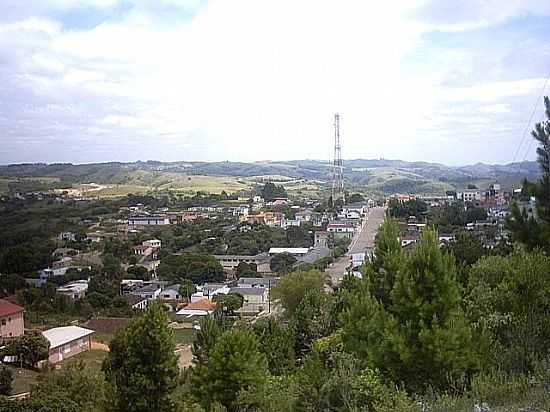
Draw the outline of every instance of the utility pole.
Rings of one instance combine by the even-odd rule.
[[[333,204],[338,198],[342,197],[342,203],[345,204],[344,180],[343,173],[343,163],[341,153],[340,130],[340,115],[337,113],[335,113],[334,118],[334,150],[333,165],[332,188],[332,198]]]

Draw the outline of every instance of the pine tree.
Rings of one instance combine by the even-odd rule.
[[[170,411],[174,409],[170,398],[176,386],[179,375],[179,370],[175,353],[175,344],[172,331],[168,327],[168,320],[162,307],[159,303],[153,302],[148,307],[144,314],[136,319],[125,329],[117,335],[110,345],[110,351],[103,365],[107,380],[112,384],[114,389],[113,410],[127,412]]]
[[[370,366],[379,369],[397,383],[404,383],[408,389],[421,391],[429,387],[446,388],[450,381],[470,372],[476,364],[476,357],[472,347],[471,331],[461,308],[461,293],[456,278],[456,270],[452,256],[440,250],[435,231],[426,230],[415,250],[408,256],[404,257],[404,263],[397,273],[387,304],[378,299],[363,288],[356,294],[345,317],[343,338],[345,347],[367,361]]]
[[[524,209],[522,212],[516,204],[513,205],[511,216],[507,221],[507,227],[511,233],[513,240],[522,243],[529,249],[542,248],[550,253],[550,100],[547,96],[544,98],[545,110],[547,120],[536,124],[532,134],[533,138],[538,142],[539,146],[536,151],[537,155],[537,161],[539,165],[541,173],[541,178],[534,184],[527,181],[524,182],[524,188],[528,188],[536,198],[536,216],[528,216]]]
[[[396,274],[402,264],[403,258],[403,254],[399,240],[399,228],[396,220],[388,219],[382,225],[378,233],[373,257],[371,262],[367,264],[366,270],[366,274],[370,284],[371,293],[385,304],[389,303],[390,296],[389,296],[394,284]]]
[[[208,411],[213,402],[217,401],[226,408],[228,412],[238,411],[238,400],[239,392],[251,389],[263,385],[268,375],[266,358],[258,349],[258,342],[255,336],[250,330],[233,329],[226,332],[219,337],[210,353],[209,358],[204,370],[203,380],[199,386],[202,393],[207,394],[208,398],[200,400]]]

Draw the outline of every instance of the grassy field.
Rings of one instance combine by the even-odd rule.
[[[60,179],[55,177],[36,177],[28,178],[24,177],[18,178],[4,177],[0,177],[0,194],[8,194],[10,184],[14,186],[19,189],[23,192],[37,190],[47,190],[48,188],[56,186]]]
[[[193,342],[196,334],[196,330],[192,329],[173,329],[176,344],[189,344]]]
[[[32,385],[36,384],[40,372],[24,369],[13,367],[12,370],[14,374],[14,379],[12,383],[12,388],[11,395],[15,395],[28,392],[30,391]]]

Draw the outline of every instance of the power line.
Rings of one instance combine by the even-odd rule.
[[[524,144],[527,133],[531,125],[532,121],[537,109],[539,102],[543,95],[549,80],[550,80],[550,73],[549,73],[537,98],[534,103],[532,112],[526,125],[523,131],[521,140],[519,145],[517,148],[513,158],[512,163],[514,163],[519,153],[521,148]],[[522,161],[518,165],[518,173],[521,169],[521,163],[523,163],[532,144],[532,140],[528,147],[526,155]]]

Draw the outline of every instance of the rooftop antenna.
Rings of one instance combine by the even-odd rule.
[[[341,198],[344,205],[345,203],[344,183],[343,172],[343,163],[341,155],[340,128],[340,115],[337,113],[335,113],[334,118],[334,152],[333,165],[332,188],[332,198],[333,204],[339,198]]]

